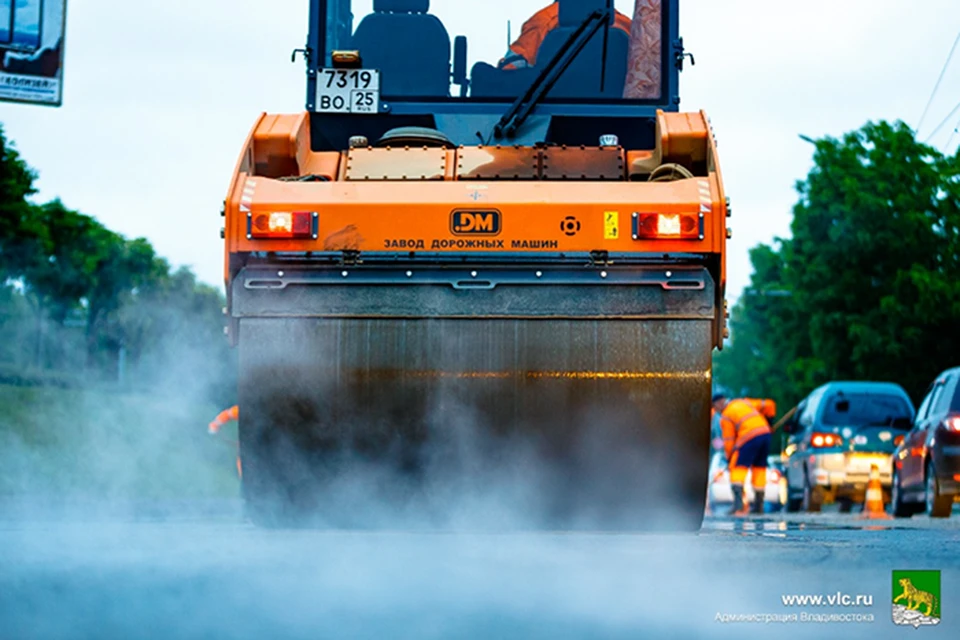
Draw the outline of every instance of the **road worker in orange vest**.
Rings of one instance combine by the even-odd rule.
[[[221,412],[208,426],[208,433],[214,435],[218,433],[221,428],[229,422],[239,420],[239,411],[238,406],[235,405]]]
[[[774,419],[776,416],[776,402],[770,399],[761,399],[743,398],[748,402],[754,406],[768,421]]]
[[[535,66],[540,46],[548,33],[559,26],[559,2],[556,1],[542,9],[535,14],[524,23],[520,35],[510,47],[506,55],[500,62],[500,68],[511,69],[530,67]],[[617,10],[615,14],[614,27],[630,34],[631,28],[631,19]]]
[[[208,424],[208,433],[212,435],[218,434],[221,428],[229,422],[239,420],[239,410],[237,404],[219,413],[213,421]],[[238,452],[236,463],[238,477],[242,477],[242,466],[241,459]]]
[[[713,395],[713,407],[719,413],[723,440],[724,451],[727,457],[734,500],[734,515],[746,515],[750,510],[744,502],[744,486],[748,470],[751,474],[754,496],[753,513],[762,514],[766,484],[766,476],[771,439],[771,429],[767,420],[754,404],[743,399],[730,400],[723,393]]]

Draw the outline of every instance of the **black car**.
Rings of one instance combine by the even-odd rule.
[[[913,427],[895,451],[891,503],[894,516],[905,517],[926,511],[931,517],[950,517],[955,497],[960,494],[960,367],[941,373],[930,387],[920,407]]]

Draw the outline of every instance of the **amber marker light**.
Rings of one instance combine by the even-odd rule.
[[[704,219],[702,213],[678,213],[674,214],[654,213],[643,213],[635,212],[632,217],[632,223],[633,229],[632,236],[634,240],[647,239],[704,239]]]
[[[341,69],[358,69],[362,67],[362,59],[359,51],[355,50],[335,50],[331,52],[331,60],[334,68]]]
[[[316,239],[318,235],[318,214],[314,212],[259,212],[248,214],[247,225],[247,239],[296,239],[311,238]]]

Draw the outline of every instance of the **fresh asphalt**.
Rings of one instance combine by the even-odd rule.
[[[856,514],[774,515],[746,518],[708,517],[700,534],[625,534],[617,533],[261,530],[243,520],[238,502],[112,505],[98,510],[94,505],[39,505],[27,500],[0,504],[0,638],[553,638],[958,638],[960,632],[960,508],[951,519],[861,520]],[[891,621],[891,571],[895,569],[941,569],[943,622],[938,626],[919,629],[896,627]],[[872,607],[786,607],[782,595],[872,595]],[[807,621],[723,622],[738,614],[807,615]],[[859,621],[825,622],[810,615],[857,614]]]

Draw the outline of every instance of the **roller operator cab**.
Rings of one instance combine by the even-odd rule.
[[[225,259],[230,339],[239,349],[243,491],[251,518],[266,525],[298,521],[348,527],[395,512],[426,514],[436,524],[474,499],[526,526],[691,530],[700,527],[707,485],[712,353],[725,334],[724,261],[727,208],[710,123],[702,112],[679,113],[678,76],[688,56],[678,35],[678,0],[523,0],[464,3],[457,0],[311,0],[306,62],[307,108],[301,113],[260,116],[244,146],[225,203]]]

